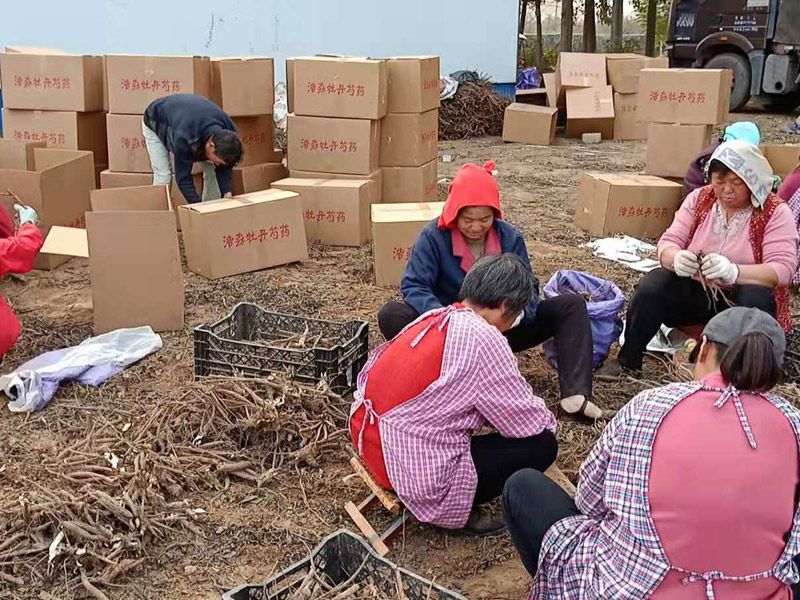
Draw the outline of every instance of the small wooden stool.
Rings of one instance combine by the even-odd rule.
[[[348,502],[344,505],[346,511],[360,531],[368,540],[378,554],[382,557],[389,553],[389,549],[386,544],[394,535],[400,531],[409,517],[409,513],[405,509],[394,494],[382,488],[366,469],[359,458],[355,456],[351,458],[350,463],[357,475],[363,480],[370,492],[368,496],[357,505],[352,502]],[[382,504],[385,509],[396,516],[392,523],[382,534],[378,534],[363,513],[378,503]]]

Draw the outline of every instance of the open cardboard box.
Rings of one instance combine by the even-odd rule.
[[[98,334],[121,328],[149,325],[156,331],[181,330],[184,324],[184,283],[175,221],[168,186],[144,186],[135,188],[114,188],[93,191],[91,195],[91,212],[86,213],[86,230],[53,226],[41,251],[68,257],[89,257],[89,262],[94,318],[94,331]]]
[[[95,171],[91,152],[26,146],[12,140],[0,140],[0,202],[10,214],[17,197],[21,202],[32,207],[37,211],[40,221],[39,226],[44,236],[52,226],[84,227],[84,215],[90,208],[89,194],[95,187]],[[52,269],[69,260],[67,256],[54,256],[41,251],[33,266],[38,269]],[[32,149],[33,155],[32,163],[30,153]]]

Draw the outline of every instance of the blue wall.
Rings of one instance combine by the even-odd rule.
[[[284,58],[321,52],[375,56],[429,54],[440,54],[442,74],[465,68],[485,72],[498,82],[515,82],[518,0],[275,0],[29,0],[21,2],[5,2],[0,20],[0,43],[4,45],[28,45],[54,47],[73,52],[97,54],[125,53],[138,54],[193,54],[214,56],[265,55],[276,58],[276,79],[284,79]]]

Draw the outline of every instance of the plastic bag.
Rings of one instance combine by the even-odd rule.
[[[542,87],[542,79],[536,67],[530,67],[518,71],[516,86],[516,89],[522,90],[531,89],[537,89]]]
[[[563,270],[554,274],[543,289],[544,297],[549,299],[564,293],[578,293],[586,299],[592,334],[593,345],[592,360],[594,369],[599,367],[608,356],[611,344],[618,338],[622,330],[622,323],[620,315],[624,302],[624,294],[614,283],[579,271]],[[551,364],[557,365],[553,340],[550,340],[543,345],[545,353]]]

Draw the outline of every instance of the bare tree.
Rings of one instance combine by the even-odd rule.
[[[534,5],[535,10],[536,32],[536,38],[535,59],[537,67],[541,72],[544,66],[543,51],[543,34],[542,25],[541,4],[543,0],[535,0]]]
[[[584,0],[583,40],[583,51],[589,53],[594,53],[597,49],[596,22],[595,13],[595,0]]]
[[[655,55],[655,42],[657,22],[657,0],[648,0],[647,9],[646,35],[645,38],[645,54],[651,57]]]
[[[613,0],[612,4],[611,25],[611,48],[613,52],[621,52],[622,48],[623,13],[623,0]]]
[[[562,4],[561,21],[561,29],[560,52],[572,52],[573,23],[574,19],[573,0],[563,0]]]

